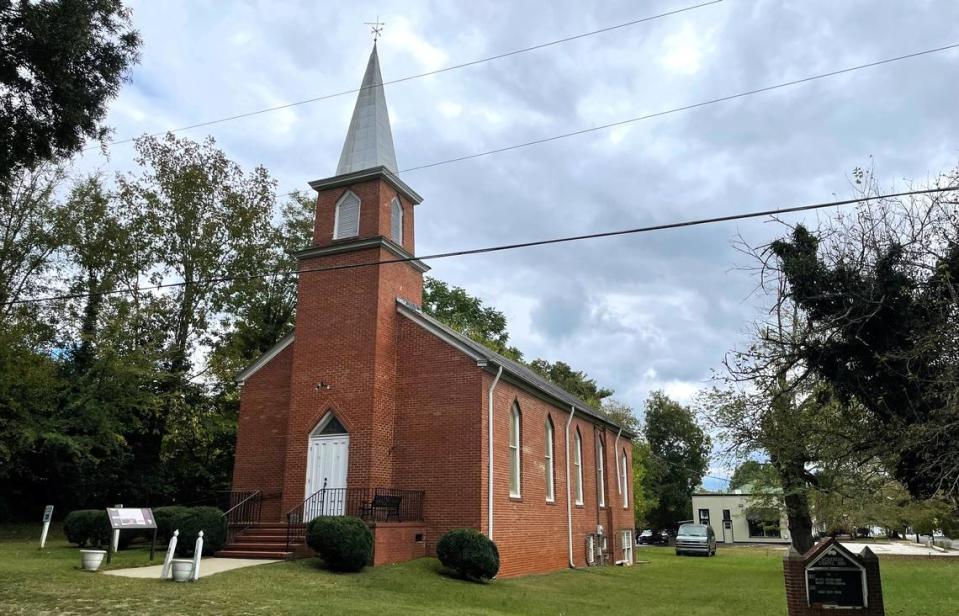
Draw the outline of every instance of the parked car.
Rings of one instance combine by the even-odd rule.
[[[715,555],[716,551],[716,539],[715,534],[711,526],[702,524],[687,524],[680,525],[676,538],[675,547],[677,555],[690,554],[703,554],[707,556]]]
[[[670,537],[666,531],[654,531],[651,529],[645,529],[638,535],[637,543],[642,544],[656,544],[667,545]]]

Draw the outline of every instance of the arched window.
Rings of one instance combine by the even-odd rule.
[[[520,411],[518,405],[514,402],[511,410],[509,426],[509,492],[511,497],[517,497],[521,496],[521,483],[520,450],[521,428],[521,420]]]
[[[628,458],[625,448],[622,452],[621,463],[621,490],[623,498],[623,507],[628,509],[629,503]]]
[[[554,428],[551,417],[547,416],[545,427],[545,440],[544,444],[545,456],[545,476],[546,502],[554,502],[555,498],[554,483]]]
[[[352,191],[348,191],[340,198],[335,207],[335,211],[334,232],[333,239],[337,239],[351,237],[358,235],[360,208],[360,200]]]
[[[604,446],[601,438],[597,438],[596,456],[597,458],[596,466],[597,472],[597,491],[599,507],[605,507],[606,504],[605,499],[604,465],[605,452],[604,451]]]
[[[583,505],[583,484],[582,461],[582,439],[578,427],[575,434],[574,452],[575,488],[575,503],[578,505]]]
[[[400,202],[398,198],[394,198],[391,203],[391,239],[397,243],[402,245],[403,241],[403,210]]]

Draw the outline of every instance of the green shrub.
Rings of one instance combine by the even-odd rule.
[[[318,553],[328,567],[334,571],[357,572],[370,562],[372,556],[373,536],[367,525],[360,518],[343,516],[329,517],[324,516],[316,518],[308,524],[306,535],[306,541],[308,546]]]
[[[76,510],[71,512],[64,518],[63,529],[68,541],[80,547],[101,548],[106,548],[109,544],[112,533],[112,529],[109,522],[109,518],[105,509],[96,510]],[[119,550],[128,547],[131,537],[130,533],[121,533],[118,545]]]
[[[227,526],[223,511],[215,507],[202,506],[200,507],[170,507],[174,510],[170,516],[171,531],[169,530],[171,537],[173,530],[179,530],[176,554],[183,556],[193,556],[196,540],[200,531],[204,531],[203,555],[210,555],[222,548],[226,542]]]
[[[177,520],[189,511],[188,507],[179,505],[159,507],[152,510],[157,527],[158,541],[168,542],[176,528],[175,521]]]
[[[494,578],[499,569],[499,557],[498,550],[494,542],[478,531],[473,529],[458,529],[447,532],[438,542],[436,550],[438,558],[444,566],[454,571],[463,578],[476,581],[488,580]]]

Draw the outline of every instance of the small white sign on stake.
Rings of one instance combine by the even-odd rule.
[[[174,532],[169,542],[168,549],[166,553],[163,566],[161,572],[161,579],[166,579],[170,578],[172,574],[171,569],[171,562],[174,556],[175,550],[177,545],[179,532],[177,528]]]
[[[200,530],[195,544],[192,579],[194,581],[198,581],[200,570],[200,562],[202,554],[203,544],[203,538],[204,532]]]
[[[52,514],[54,507],[53,505],[47,505],[45,508],[42,522],[43,524],[40,542],[40,549],[44,549],[50,523],[52,518]]]

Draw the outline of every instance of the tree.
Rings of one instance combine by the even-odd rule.
[[[518,361],[522,359],[522,353],[517,349],[509,345],[506,316],[500,311],[485,305],[481,299],[470,295],[462,288],[450,285],[435,278],[425,277],[423,293],[423,311],[474,340],[511,359]]]
[[[633,481],[632,486],[634,521],[635,527],[644,527],[648,525],[647,516],[655,501],[649,497],[644,486],[645,478],[649,462],[649,445],[639,438],[633,440],[632,455],[632,467]]]
[[[729,490],[733,490],[740,489],[746,486],[756,486],[767,487],[777,485],[779,480],[776,474],[775,469],[771,464],[754,460],[746,460],[736,468],[731,478],[729,485]]]
[[[643,481],[644,494],[653,501],[647,513],[648,522],[658,528],[669,528],[692,516],[691,497],[707,471],[711,440],[697,424],[691,410],[670,399],[661,392],[653,392],[647,400],[646,405],[644,434],[648,449],[648,465]]]
[[[927,498],[939,493],[959,497],[959,440],[953,438],[959,426],[959,324],[959,218],[954,197],[947,193],[861,205],[852,217],[838,217],[814,232],[801,225],[769,247],[788,285],[787,296],[808,318],[808,331],[791,345],[790,352],[842,399],[861,405],[870,418],[870,429],[862,432],[856,448],[886,458],[894,475],[918,498]],[[856,171],[864,195],[875,192],[875,181],[866,172]],[[959,170],[941,179],[940,186],[959,186]]]
[[[542,359],[536,359],[528,364],[531,368],[555,384],[576,396],[598,411],[601,407],[604,399],[614,394],[613,390],[600,387],[594,379],[588,377],[584,372],[573,370],[571,366],[561,361],[552,362]],[[611,412],[616,412],[614,407],[610,407]]]
[[[0,188],[0,323],[10,320],[15,312],[30,311],[33,307],[15,303],[45,290],[44,279],[56,251],[62,248],[65,242],[65,211],[62,205],[55,197],[55,191],[63,179],[63,170],[57,167],[42,167],[33,171],[20,171],[13,182],[5,189]]]
[[[138,60],[140,37],[131,26],[129,13],[120,0],[1,0],[0,6],[0,92],[0,192],[4,191],[17,170],[33,170],[43,163],[59,161],[78,151],[86,138],[103,139],[107,129],[102,126],[107,102],[115,96],[130,66]]]
[[[261,166],[247,173],[218,149],[211,137],[199,143],[169,134],[162,138],[146,137],[136,140],[139,173],[118,177],[120,197],[124,206],[143,213],[143,227],[147,230],[154,262],[144,272],[154,284],[169,278],[185,283],[158,297],[151,316],[154,320],[153,329],[164,334],[156,383],[163,400],[162,409],[151,416],[134,447],[145,468],[158,469],[165,452],[185,452],[205,441],[200,428],[209,424],[210,406],[197,402],[196,380],[208,367],[194,371],[194,353],[216,343],[221,333],[217,316],[230,307],[231,296],[246,284],[244,276],[266,271],[274,234],[271,218],[276,183]]]

